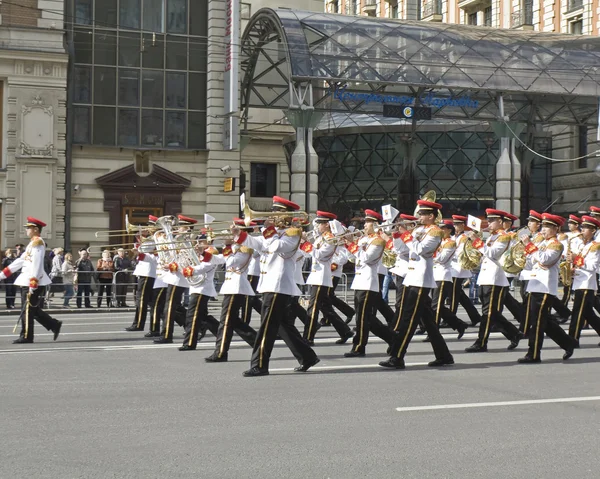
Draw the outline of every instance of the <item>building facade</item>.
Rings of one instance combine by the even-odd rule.
[[[65,230],[66,134],[67,65],[68,56],[63,44],[63,1],[29,1],[3,2],[0,7],[0,96],[2,103],[0,120],[2,163],[0,170],[0,216],[2,220],[0,230],[0,242],[3,248],[27,242],[23,226],[27,216],[38,217],[48,224],[43,234],[51,246],[63,245]]]
[[[326,12],[343,14],[474,25],[491,28],[538,31],[577,35],[598,35],[600,27],[600,4],[592,0],[392,0],[324,0],[324,8]],[[584,156],[599,150],[596,130],[588,127],[555,126],[530,134],[534,139],[532,146],[537,153],[562,161],[548,162],[541,157],[532,154],[517,141],[516,155],[523,166],[522,192],[525,198],[524,205],[536,206],[539,190],[548,191],[544,186],[545,178],[551,177],[550,201],[545,206],[551,203],[553,212],[564,214],[585,210],[600,199],[600,181],[599,176],[600,160],[597,155]],[[551,165],[551,176],[546,173],[544,165]],[[590,69],[595,73],[598,67],[590,65]]]

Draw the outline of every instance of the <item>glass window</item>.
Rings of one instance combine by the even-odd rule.
[[[74,71],[74,96],[73,101],[76,103],[91,103],[91,66],[75,66]]]
[[[168,111],[166,114],[165,137],[166,139],[165,146],[170,147],[185,147],[185,112],[178,112]]]
[[[75,0],[75,23],[79,24],[92,25],[92,0]]]
[[[145,71],[142,72],[142,107],[150,107],[163,108],[163,71]]]
[[[149,146],[163,146],[163,114],[162,110],[142,110],[142,144]]]
[[[116,65],[116,31],[104,31],[96,30],[94,37],[94,64],[109,65],[113,66]]]
[[[141,49],[140,38],[140,34],[136,33],[123,32],[119,32],[119,66],[140,67],[140,55]]]
[[[90,107],[82,107],[78,106],[73,108],[74,121],[73,126],[74,128],[73,132],[74,136],[73,141],[78,144],[90,144]]]
[[[93,143],[99,145],[115,145],[115,118],[116,108],[112,107],[99,107],[95,106],[93,110]]]
[[[196,71],[207,72],[207,39],[200,39],[190,38],[189,47],[189,71]]]
[[[94,103],[98,104],[115,105],[116,95],[116,68],[100,67],[94,67]]]
[[[117,0],[95,0],[95,7],[94,11],[95,15],[94,22],[97,27],[108,27],[115,28],[117,23]]]
[[[195,0],[190,2],[190,15],[189,13],[190,25],[189,31],[191,35],[207,37],[208,33],[207,23],[208,13],[208,0]]]
[[[144,33],[142,40],[143,49],[142,52],[142,64],[143,68],[160,69],[164,69],[164,35],[160,34]]]
[[[174,73],[166,72],[166,108],[186,108],[186,73]]]
[[[206,112],[189,112],[188,117],[188,148],[206,149]]]
[[[138,132],[139,130],[139,109],[119,109],[118,128],[118,145],[135,145],[139,144]]]
[[[167,35],[166,69],[187,70],[187,38],[178,36]]]
[[[241,19],[245,20],[249,20],[251,17],[251,7],[252,7],[250,3],[242,2],[240,6]],[[337,14],[337,2],[335,5],[336,12]]]
[[[119,7],[119,23],[120,27],[125,28],[140,29],[140,19],[141,15],[140,0],[120,0]]]
[[[139,70],[133,70],[119,69],[119,105],[138,106],[139,104]]]
[[[187,0],[167,0],[167,33],[180,33],[184,34],[187,33]]]
[[[92,64],[92,31],[87,29],[79,29],[75,28],[73,33],[74,49],[75,50],[74,59],[75,63],[83,63]]]
[[[588,167],[588,159],[586,155],[588,155],[588,126],[577,126],[577,147],[576,156],[579,158],[578,163],[578,168],[584,169]],[[585,157],[586,158],[580,158]]]
[[[157,32],[165,32],[164,19],[164,0],[144,0],[143,5],[143,29],[148,31]]]
[[[206,73],[189,73],[189,109],[194,110],[206,110],[206,98],[207,94],[206,85]]]
[[[276,186],[277,182],[276,178],[277,172],[277,164],[263,163],[251,163],[251,197],[273,197],[276,193]]]

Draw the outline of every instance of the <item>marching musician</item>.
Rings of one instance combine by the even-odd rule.
[[[461,265],[459,259],[463,253],[468,238],[465,232],[467,217],[460,215],[452,215],[452,220],[455,231],[454,240],[457,246],[455,253],[452,259],[452,273],[453,289],[450,304],[450,310],[455,314],[457,314],[459,303],[467,313],[473,326],[477,325],[481,320],[481,316],[468,295],[464,292],[463,285],[465,279],[470,279],[472,275],[472,271],[465,268]]]
[[[505,271],[505,274],[509,283],[509,287],[504,289],[503,303],[520,325],[523,321],[523,305],[517,300],[513,296],[510,291],[510,286],[515,278],[519,275],[515,273],[510,273]],[[507,251],[509,252],[516,245],[519,240],[516,231],[512,231],[514,222],[519,218],[511,213],[505,212],[505,215],[502,219],[502,228],[511,238]]]
[[[530,318],[526,321],[530,324],[529,339],[529,348],[527,354],[518,360],[519,363],[528,364],[541,362],[540,356],[545,334],[566,351],[562,358],[565,360],[571,357],[577,342],[564,331],[557,323],[549,318],[552,301],[552,296],[556,297],[558,291],[559,265],[564,247],[557,238],[558,232],[564,223],[564,218],[544,212],[542,216],[542,229],[543,241],[536,245],[525,235],[522,240],[525,245],[525,253],[532,258],[532,267],[527,288],[528,297],[526,315]]]
[[[312,258],[311,272],[306,280],[306,284],[311,285],[309,306],[307,313],[308,321],[305,325],[303,336],[310,344],[314,344],[314,339],[318,326],[318,311],[322,312],[324,316],[335,329],[340,337],[335,344],[345,344],[353,335],[349,327],[334,311],[331,303],[329,290],[333,287],[331,267],[336,248],[334,235],[332,234],[329,222],[338,218],[335,214],[323,211],[317,211],[317,216],[314,221],[318,234],[317,239],[312,243],[305,241],[301,246],[302,250],[311,254]]]
[[[499,209],[486,209],[490,237],[485,241],[476,237],[470,232],[474,247],[478,249],[483,254],[480,272],[476,283],[481,287],[482,313],[482,320],[480,325],[478,338],[473,345],[465,349],[466,352],[487,352],[487,345],[492,324],[497,325],[499,330],[510,341],[509,350],[516,348],[523,335],[519,330],[502,315],[504,291],[509,285],[506,275],[500,264],[500,257],[507,251],[512,237],[502,229],[502,219],[509,214]]]
[[[394,265],[389,271],[394,274],[396,290],[395,315],[395,321],[391,328],[397,332],[400,322],[402,307],[405,294],[405,290],[403,282],[408,270],[410,251],[401,239],[401,234],[397,231],[392,234],[392,241],[393,249],[396,255],[396,260]],[[406,231],[412,232],[416,226],[418,218],[414,216],[406,214],[400,214],[400,218]]]
[[[435,323],[439,328],[442,318],[453,329],[459,333],[457,339],[461,339],[469,325],[463,321],[445,305],[447,300],[451,301],[452,297],[453,284],[452,277],[452,259],[455,255],[457,247],[453,237],[455,232],[452,220],[444,220],[439,226],[443,234],[441,242],[433,258],[434,266],[433,270],[436,287],[432,292],[432,305]]]
[[[585,322],[589,323],[600,336],[600,322],[594,312],[593,303],[597,288],[596,274],[600,267],[600,243],[593,240],[600,227],[600,221],[590,216],[583,216],[580,221],[581,227],[579,241],[572,244],[570,251],[565,260],[571,264],[573,269],[572,288],[574,292],[574,301],[569,331],[569,335],[577,341],[577,347],[579,347],[580,334]]]
[[[295,268],[294,275],[295,281],[301,293],[300,295],[292,297],[290,303],[292,313],[294,320],[294,324],[297,317],[304,326],[308,323],[308,317],[306,309],[300,304],[300,299],[303,295],[306,284],[304,276],[304,264],[306,259],[310,257],[309,253],[305,252],[300,248],[298,248],[293,258],[295,262]],[[300,229],[308,227],[309,223],[305,222],[300,218],[293,218],[291,226]]]
[[[12,342],[15,344],[34,343],[34,319],[49,331],[54,333],[53,340],[58,339],[63,322],[53,318],[43,310],[46,288],[52,282],[44,270],[45,243],[41,236],[41,231],[47,224],[33,217],[27,217],[27,222],[24,226],[26,230],[26,234],[30,241],[22,255],[0,272],[0,280],[4,280],[17,271],[21,271],[14,284],[21,287],[21,311],[20,316],[21,328],[20,337]]]
[[[262,303],[258,294],[257,293],[257,288],[260,277],[260,259],[261,255],[260,251],[253,250],[253,254],[247,269],[249,282],[255,294],[246,296],[242,311],[242,319],[246,324],[250,324],[253,309],[260,314],[262,307]],[[240,218],[234,218],[233,223],[242,229],[244,229],[249,233],[257,230],[260,221],[256,220],[252,221],[248,227],[246,227],[244,220]]]
[[[274,217],[281,217],[275,226],[273,218],[266,221],[261,237],[254,237],[235,226],[231,229],[237,243],[261,251],[261,276],[257,290],[263,294],[263,305],[261,313],[261,323],[254,346],[251,362],[251,368],[243,373],[244,377],[264,376],[269,374],[269,360],[278,332],[286,344],[300,363],[294,370],[304,372],[320,361],[310,346],[304,340],[293,324],[294,319],[290,309],[291,298],[301,294],[294,277],[296,268],[295,257],[302,238],[302,229],[297,227],[286,227],[290,224],[289,217],[285,213],[291,213],[300,209],[299,205],[281,197],[273,196]]]
[[[173,262],[167,265],[161,265],[163,270],[162,279],[167,285],[167,288],[163,313],[164,319],[163,329],[160,337],[154,340],[154,343],[161,344],[168,344],[173,343],[173,334],[174,322],[185,328],[186,311],[182,304],[183,295],[190,286],[176,262]],[[178,234],[188,234],[191,226],[197,223],[196,219],[182,215],[178,215],[179,225]],[[177,245],[168,243],[165,245],[170,249],[175,249]]]
[[[382,367],[396,369],[405,369],[404,359],[409,343],[414,335],[420,317],[429,336],[436,359],[428,364],[433,367],[455,364],[453,358],[432,316],[425,312],[428,302],[427,298],[431,290],[436,287],[433,271],[433,256],[441,243],[443,234],[440,228],[434,223],[443,205],[427,200],[417,200],[418,209],[417,214],[421,225],[410,232],[400,226],[400,238],[409,250],[409,258],[408,271],[404,280],[404,296],[398,330],[391,345],[389,359],[378,364]]]
[[[224,295],[222,305],[219,325],[215,335],[216,339],[215,350],[209,357],[205,358],[205,362],[226,362],[228,358],[228,352],[234,331],[253,348],[258,333],[243,320],[242,314],[244,306],[249,304],[248,299],[255,295],[254,291],[248,279],[248,269],[255,251],[249,247],[232,244],[229,240],[223,250],[221,256],[225,262],[225,278],[221,288],[219,294]]]
[[[589,216],[597,220],[600,220],[600,207],[594,206],[590,206],[589,211]],[[594,298],[594,309],[600,313],[600,289],[599,287]],[[600,242],[600,230],[596,232],[594,239],[595,241]],[[600,286],[600,271],[597,276],[597,282]]]
[[[134,246],[137,253],[137,263],[133,275],[138,277],[137,283],[136,304],[136,308],[135,317],[132,325],[125,330],[127,331],[142,331],[144,330],[148,312],[148,307],[152,300],[153,293],[156,276],[156,262],[152,253],[156,247],[154,242],[151,237],[151,233],[150,229],[155,223],[158,218],[149,214],[148,221],[148,228],[143,228],[140,233],[140,242]],[[151,325],[150,332],[155,331]]]
[[[379,311],[385,319],[388,327],[392,327],[394,325],[396,317],[394,311],[388,304],[388,303],[383,297],[383,287],[385,279],[388,273],[388,269],[383,264],[383,255],[382,255],[379,262],[378,271],[378,277],[379,289],[375,303],[376,311]],[[382,215],[370,209],[372,217],[376,220],[374,224],[376,230],[379,236],[387,238],[382,229],[377,227],[383,222],[383,215]],[[388,247],[387,241],[384,241],[384,248],[390,249],[393,245],[391,243]]]
[[[365,212],[363,236],[359,239],[358,243],[347,243],[347,248],[355,257],[355,276],[351,286],[355,293],[354,298],[354,305],[356,312],[356,333],[353,339],[353,346],[350,352],[345,353],[343,357],[364,357],[370,331],[391,345],[393,335],[391,329],[382,323],[376,316],[377,307],[380,303],[380,282],[378,276],[378,271],[386,242],[375,230],[375,225],[384,218],[380,214],[367,208]]]
[[[342,278],[344,266],[348,263],[353,256],[344,245],[337,245],[332,260],[331,268],[332,272],[332,286],[329,290],[330,301],[332,306],[340,311],[346,318],[344,323],[349,324],[355,314],[355,310],[343,300],[336,295],[335,292]]]
[[[571,252],[577,249],[582,240],[581,239],[582,232],[580,228],[582,220],[575,215],[571,214],[568,219],[567,222],[568,231],[563,234],[559,234],[558,238],[563,245],[563,259],[565,259],[569,252]],[[568,306],[572,290],[572,285],[563,284],[563,292],[562,303],[566,306]]]
[[[534,244],[538,244],[544,240],[539,230],[540,230],[542,218],[542,215],[534,210],[530,210],[528,220],[526,234],[528,231],[527,235]],[[525,265],[519,276],[521,283],[521,295],[524,306],[524,310],[526,310],[525,304],[527,300],[526,296],[527,296],[526,290],[530,272],[532,267],[531,260],[528,256],[526,259]],[[528,330],[529,326],[526,322],[528,316],[524,315],[523,320],[520,324],[519,330],[525,334]]]

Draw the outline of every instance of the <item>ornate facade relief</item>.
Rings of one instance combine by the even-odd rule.
[[[37,94],[29,105],[22,105],[21,128],[21,141],[19,147],[19,156],[23,157],[38,158],[55,158],[54,133],[54,110],[52,106],[46,106],[43,99]]]

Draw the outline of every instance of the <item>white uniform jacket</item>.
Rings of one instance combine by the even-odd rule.
[[[190,286],[187,280],[183,275],[180,266],[178,270],[173,272],[169,270],[169,265],[158,265],[162,270],[162,281],[168,285],[178,286],[186,288],[189,288]]]
[[[248,279],[248,270],[252,261],[254,253],[254,249],[244,246],[234,245],[232,253],[226,256],[225,269],[225,278],[219,294],[226,295],[235,295],[254,296],[255,294]]]
[[[198,275],[204,275],[204,280],[199,285],[193,286],[190,285],[190,294],[195,294],[207,296],[215,298],[217,294],[214,283],[214,275],[218,265],[226,263],[222,255],[212,254],[211,252],[205,251],[201,258],[201,263],[193,267],[193,274],[195,278]]]
[[[410,251],[409,247],[400,239],[400,233],[394,233],[393,238],[393,250],[396,255],[396,260],[394,266],[390,270],[390,272],[400,277],[404,278],[408,271],[408,267]]]
[[[332,259],[332,277],[336,277],[341,278],[343,274],[343,267],[353,256],[346,247],[342,246],[337,246],[334,255]]]
[[[443,233],[441,229],[433,224],[428,226],[420,226],[414,229],[412,233],[406,232],[402,234],[400,239],[405,242],[409,249],[409,256],[408,271],[403,282],[404,286],[414,286],[435,289],[436,285],[433,274],[433,256],[440,244],[442,239]]]
[[[385,241],[375,233],[370,235],[361,237],[358,242],[347,246],[349,250],[355,257],[355,276],[350,289],[356,290],[379,292],[379,288],[378,269],[385,246]]]
[[[148,254],[141,252],[138,256],[137,260],[137,264],[135,269],[133,275],[137,276],[148,277],[156,278],[157,274],[157,263],[156,259],[152,254]]]
[[[254,252],[250,261],[250,263],[248,267],[248,274],[251,276],[255,276],[260,277],[260,270],[261,262],[260,264],[261,252],[259,251],[253,250]]]
[[[452,282],[452,260],[455,254],[457,247],[455,241],[451,238],[444,238],[441,242],[433,258],[434,266],[433,272],[435,281],[443,281]]]
[[[304,279],[303,270],[305,259],[310,256],[302,250],[298,249],[294,255],[295,265],[294,277],[297,285],[304,285],[306,284]]]
[[[45,286],[51,284],[51,280],[44,270],[45,244],[41,237],[33,237],[27,246],[23,254],[7,267],[3,271],[4,275],[7,277],[17,271],[21,271],[14,283],[16,286],[29,287],[35,289],[40,286]]]
[[[533,265],[531,256],[527,254],[526,258],[526,262],[524,267],[519,276],[520,281],[528,281]],[[534,244],[540,244],[544,239],[540,232],[532,236],[530,232],[529,236],[531,240]]]
[[[463,251],[468,238],[463,232],[454,238],[456,245],[456,249],[451,261],[452,277],[455,278],[461,278],[466,279],[472,277],[472,271],[464,268],[460,265],[459,258]]]
[[[473,240],[473,245],[483,254],[480,271],[477,282],[478,285],[485,285],[505,287],[509,285],[506,275],[501,265],[500,260],[503,254],[509,247],[512,235],[505,233],[502,229],[492,235],[485,241],[479,239]]]
[[[574,290],[588,290],[597,291],[597,272],[600,267],[600,243],[594,241],[584,244],[583,241],[579,241],[575,248],[571,248],[573,256],[574,270],[572,288]]]
[[[236,242],[261,252],[261,273],[257,289],[259,293],[278,293],[293,296],[300,296],[301,292],[295,281],[296,261],[296,255],[301,239],[302,230],[298,228],[290,228],[275,231],[274,228],[268,228],[263,231],[263,237],[250,236],[242,231]]]
[[[162,280],[165,271],[161,269],[157,266],[156,269],[157,274],[155,280],[153,289],[167,288],[165,287],[169,286]],[[158,258],[154,257],[155,261],[158,262]]]
[[[532,267],[527,288],[527,293],[543,293],[555,296],[558,294],[559,270],[559,266],[563,250],[563,244],[555,237],[548,240],[544,240],[537,246],[531,243],[526,246],[526,254],[532,256]]]
[[[330,233],[326,233],[315,241],[311,251],[312,261],[311,271],[306,281],[306,284],[328,287],[333,287],[331,266],[336,249],[336,246],[324,240],[335,237]]]

